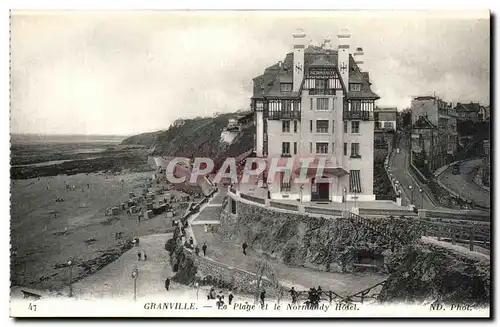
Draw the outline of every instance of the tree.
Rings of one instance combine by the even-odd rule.
[[[398,125],[404,128],[410,128],[411,126],[411,110],[407,108],[398,113]]]
[[[279,304],[285,293],[283,287],[282,287],[276,274],[266,261],[262,260],[256,262],[256,270],[257,280],[256,289],[255,302],[258,303],[259,299],[260,289],[262,280],[264,277],[268,279],[271,284],[271,287],[276,291],[278,303]]]

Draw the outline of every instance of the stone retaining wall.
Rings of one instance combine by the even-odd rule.
[[[254,273],[237,268],[228,266],[208,258],[193,254],[188,250],[186,248],[186,253],[194,262],[197,268],[197,273],[196,278],[199,283],[203,285],[205,283],[212,285],[217,285],[220,287],[225,287],[235,291],[244,293],[255,294],[258,276]],[[264,288],[268,296],[277,296],[277,291],[267,278],[262,278],[260,289]]]
[[[413,218],[401,219],[380,218],[368,219],[361,217],[354,219],[350,217],[330,219],[309,216],[298,212],[281,212],[264,207],[241,202],[237,202],[237,215],[221,214],[221,223],[218,227],[218,231],[226,239],[241,243],[246,241],[253,250],[265,253],[282,262],[291,265],[313,267],[321,270],[332,271],[341,264],[354,263],[361,259],[357,257],[357,252],[362,257],[366,253],[371,253],[375,257],[387,250],[397,249],[402,246],[417,241],[422,234],[421,221]]]
[[[342,210],[334,209],[323,208],[315,207],[306,207],[308,206],[304,207],[304,210],[306,213],[323,214],[334,216],[341,216],[342,214]]]

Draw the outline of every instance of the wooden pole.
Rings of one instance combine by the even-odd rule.
[[[69,268],[69,297],[72,297],[73,294],[72,289],[72,265],[70,265]]]
[[[470,226],[469,240],[470,238],[469,245],[470,251],[473,251],[474,249],[474,241],[475,235],[474,235],[475,233],[473,225],[471,228]]]
[[[136,284],[136,280],[138,279],[134,278],[134,301],[136,301],[136,291],[137,289]]]

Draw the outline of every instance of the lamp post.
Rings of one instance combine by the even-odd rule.
[[[138,276],[138,269],[136,268],[134,268],[131,274],[131,276],[134,282],[134,301],[136,301],[136,293],[137,289],[136,284]]]
[[[70,260],[68,260],[68,266],[69,274],[68,278],[69,290],[69,297],[72,297],[73,295],[73,262]]]
[[[68,265],[69,273],[69,297],[71,297],[73,296],[72,287],[72,268],[73,262],[70,260],[68,260],[67,265]]]
[[[421,203],[420,208],[423,209],[423,192],[422,188],[419,189],[420,197],[420,201]]]
[[[346,211],[347,203],[347,190],[344,186],[343,190],[344,200],[344,211]]]
[[[411,184],[409,187],[411,194],[411,199],[410,204],[413,204],[413,187]]]

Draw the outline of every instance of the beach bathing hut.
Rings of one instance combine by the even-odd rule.
[[[149,219],[154,217],[154,213],[153,210],[148,210],[147,213],[147,218]]]
[[[153,212],[156,216],[157,215],[164,213],[166,210],[166,206],[164,205],[160,206],[159,206],[155,208],[153,208]]]
[[[113,207],[111,210],[112,215],[118,215],[119,213],[119,208],[117,207]]]

